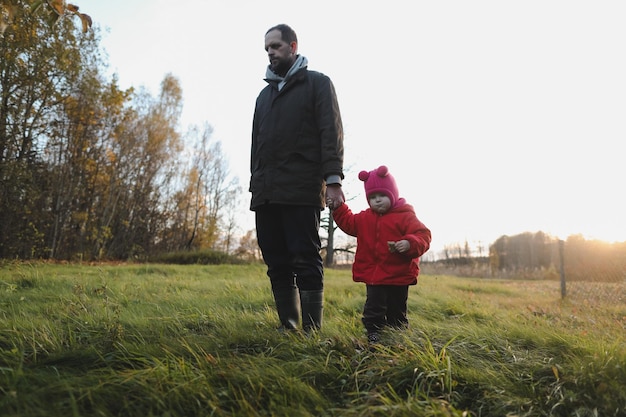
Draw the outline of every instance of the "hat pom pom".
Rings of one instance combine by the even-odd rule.
[[[384,177],[388,175],[389,171],[387,166],[383,165],[381,165],[376,171],[377,176],[382,177]]]
[[[358,177],[360,180],[365,182],[369,177],[369,172],[364,170],[358,174]]]

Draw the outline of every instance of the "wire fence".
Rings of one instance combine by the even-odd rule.
[[[445,255],[429,253],[421,259],[422,274],[512,280],[516,280],[521,282],[540,281],[545,282],[545,290],[554,292],[555,297],[592,305],[608,304],[626,307],[626,242],[611,244],[604,242],[586,240],[580,236],[572,236],[565,240],[557,239],[540,232],[501,237],[488,248],[473,250],[466,244],[448,248]],[[337,239],[334,256],[334,266],[348,267],[353,261],[356,244],[354,240],[344,239]],[[438,260],[433,260],[436,255],[440,256]]]
[[[503,268],[494,267],[493,257],[462,257],[421,263],[422,273],[430,275],[449,275],[461,277],[467,277],[527,281],[543,281],[552,285],[546,285],[547,290],[553,291],[556,297],[590,305],[604,305],[609,304],[626,307],[626,258],[621,250],[601,251],[585,251],[578,245],[568,244],[560,240],[548,265],[539,267],[522,266]],[[508,253],[510,257],[517,255]]]
[[[505,271],[501,274],[491,272],[488,267],[472,266],[467,265],[461,266],[451,266],[428,262],[421,265],[421,274],[438,276],[445,275],[461,277],[512,280],[523,282],[532,282],[541,281],[545,283],[544,290],[551,291],[556,298],[584,304],[588,306],[597,306],[609,304],[626,308],[626,279],[619,280],[615,277],[608,279],[605,274],[588,274],[585,280],[574,279],[568,280],[566,273],[562,281],[557,271],[542,271],[538,272],[520,271],[514,273],[510,271]],[[624,315],[626,316],[626,309]]]

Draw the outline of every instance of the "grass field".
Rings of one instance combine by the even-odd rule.
[[[382,346],[368,348],[360,320],[365,287],[352,282],[349,270],[327,270],[324,325],[322,331],[309,335],[279,332],[269,285],[262,266],[64,265],[13,263],[0,268],[0,416],[466,416],[626,416],[626,304],[604,304],[579,298],[560,300],[557,281],[500,281],[425,275],[410,291],[408,331],[384,333]]]

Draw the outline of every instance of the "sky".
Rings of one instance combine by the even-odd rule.
[[[109,73],[116,73],[121,87],[145,87],[156,96],[164,76],[170,72],[180,80],[185,101],[180,128],[208,123],[213,127],[213,140],[220,141],[231,171],[246,191],[249,179],[249,152],[254,102],[262,87],[268,59],[263,47],[265,30],[279,23],[288,23],[298,33],[299,53],[308,58],[309,68],[327,74],[335,85],[344,125],[345,167],[344,193],[354,212],[368,207],[357,172],[387,165],[397,181],[401,196],[414,206],[418,217],[433,231],[432,252],[438,253],[446,246],[467,242],[473,247],[486,247],[501,236],[541,231],[562,239],[577,233],[589,239],[626,242],[626,199],[622,184],[626,176],[623,148],[626,132],[626,6],[624,0],[590,1],[568,0],[499,0],[397,1],[329,0],[284,2],[249,0],[74,0],[102,31],[102,47],[108,55]],[[244,193],[239,223],[242,230],[254,229],[253,214],[247,210],[250,196]]]

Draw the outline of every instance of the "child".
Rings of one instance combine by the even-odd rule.
[[[385,327],[400,328],[408,328],[407,309],[408,287],[416,284],[419,271],[419,258],[430,248],[431,232],[416,216],[413,207],[400,197],[396,183],[385,165],[369,172],[361,171],[358,177],[364,184],[366,197],[370,208],[354,215],[345,202],[331,208],[335,222],[344,232],[357,238],[357,248],[352,269],[354,281],[366,283],[367,293],[362,319],[370,343],[376,343],[380,341],[379,331]]]

